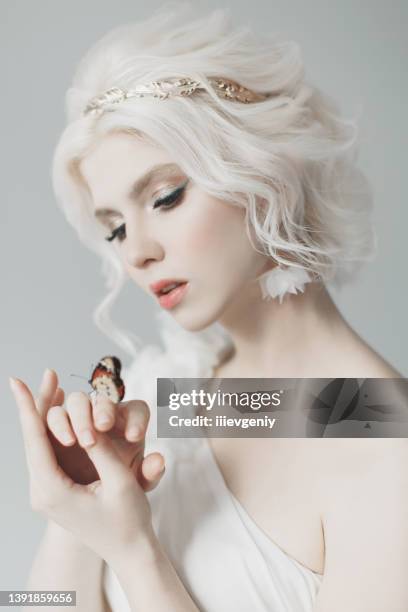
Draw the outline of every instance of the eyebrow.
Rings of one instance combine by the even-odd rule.
[[[177,164],[173,163],[157,164],[151,168],[134,183],[129,193],[129,198],[133,200],[141,196],[154,180],[165,178],[174,175],[181,174],[181,169]],[[104,219],[111,216],[116,216],[121,213],[113,208],[105,207],[95,209],[94,216],[98,219]]]

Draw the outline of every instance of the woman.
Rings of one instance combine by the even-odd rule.
[[[361,612],[406,609],[408,598],[401,569],[408,558],[406,470],[407,446],[404,439],[202,438],[170,439],[156,438],[156,377],[207,378],[394,378],[402,375],[366,344],[342,317],[325,286],[330,282],[339,285],[354,278],[360,264],[372,257],[376,241],[370,221],[370,189],[355,163],[356,130],[354,124],[341,118],[333,102],[306,81],[298,45],[255,35],[247,28],[233,29],[226,12],[218,9],[205,18],[186,20],[185,5],[172,5],[146,21],[118,28],[102,39],[82,60],[67,96],[68,124],[56,148],[53,175],[56,197],[83,242],[102,256],[110,292],[95,314],[96,324],[134,358],[124,374],[127,402],[114,403],[100,395],[94,403],[85,393],[70,394],[66,402],[55,371],[46,372],[36,401],[22,380],[13,383],[21,418],[31,479],[32,505],[51,519],[30,577],[31,589],[46,585],[57,548],[65,553],[52,568],[52,589],[75,585],[80,610],[176,610]],[[159,302],[163,347],[141,345],[111,322],[108,311],[127,277]]]

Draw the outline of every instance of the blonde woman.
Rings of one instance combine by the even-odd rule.
[[[78,610],[249,612],[401,612],[408,607],[405,572],[408,560],[407,444],[405,439],[212,438],[164,439],[156,437],[156,377],[205,378],[390,378],[402,376],[352,329],[332,300],[327,285],[349,282],[375,251],[370,188],[356,165],[356,125],[340,116],[333,101],[307,81],[298,44],[233,26],[227,11],[217,10],[202,18],[191,16],[186,4],[170,4],[146,20],[114,29],[95,45],[81,61],[67,94],[67,124],[54,154],[53,179],[57,200],[82,241],[101,256],[109,292],[95,313],[95,323],[132,358],[124,370],[126,399],[116,404],[100,395],[96,403],[81,391],[65,398],[54,369],[46,372],[36,399],[23,381],[14,380],[29,467],[32,507],[49,517],[47,529],[31,571],[29,588],[76,589]],[[110,319],[110,308],[128,278],[150,296],[157,311],[163,346],[144,345]],[[135,328],[144,323],[135,315]]]

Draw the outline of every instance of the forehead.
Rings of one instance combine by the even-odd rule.
[[[90,190],[95,205],[102,205],[119,197],[127,195],[130,185],[149,171],[154,166],[165,164],[175,164],[174,159],[162,148],[158,145],[151,144],[141,138],[132,135],[121,133],[116,133],[103,136],[88,152],[80,162],[79,167],[81,173]]]

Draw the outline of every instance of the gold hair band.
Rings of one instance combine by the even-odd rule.
[[[84,115],[91,114],[101,114],[106,110],[114,110],[107,107],[114,105],[133,97],[144,97],[149,96],[161,99],[166,99],[170,97],[183,96],[188,96],[194,93],[207,90],[199,82],[190,78],[179,78],[170,80],[154,81],[140,86],[136,89],[128,90],[116,87],[111,88],[103,93],[92,98],[83,112]],[[243,103],[250,103],[263,101],[273,94],[261,94],[244,87],[235,81],[220,77],[209,77],[209,81],[212,85],[216,93],[221,97],[237,101]]]

